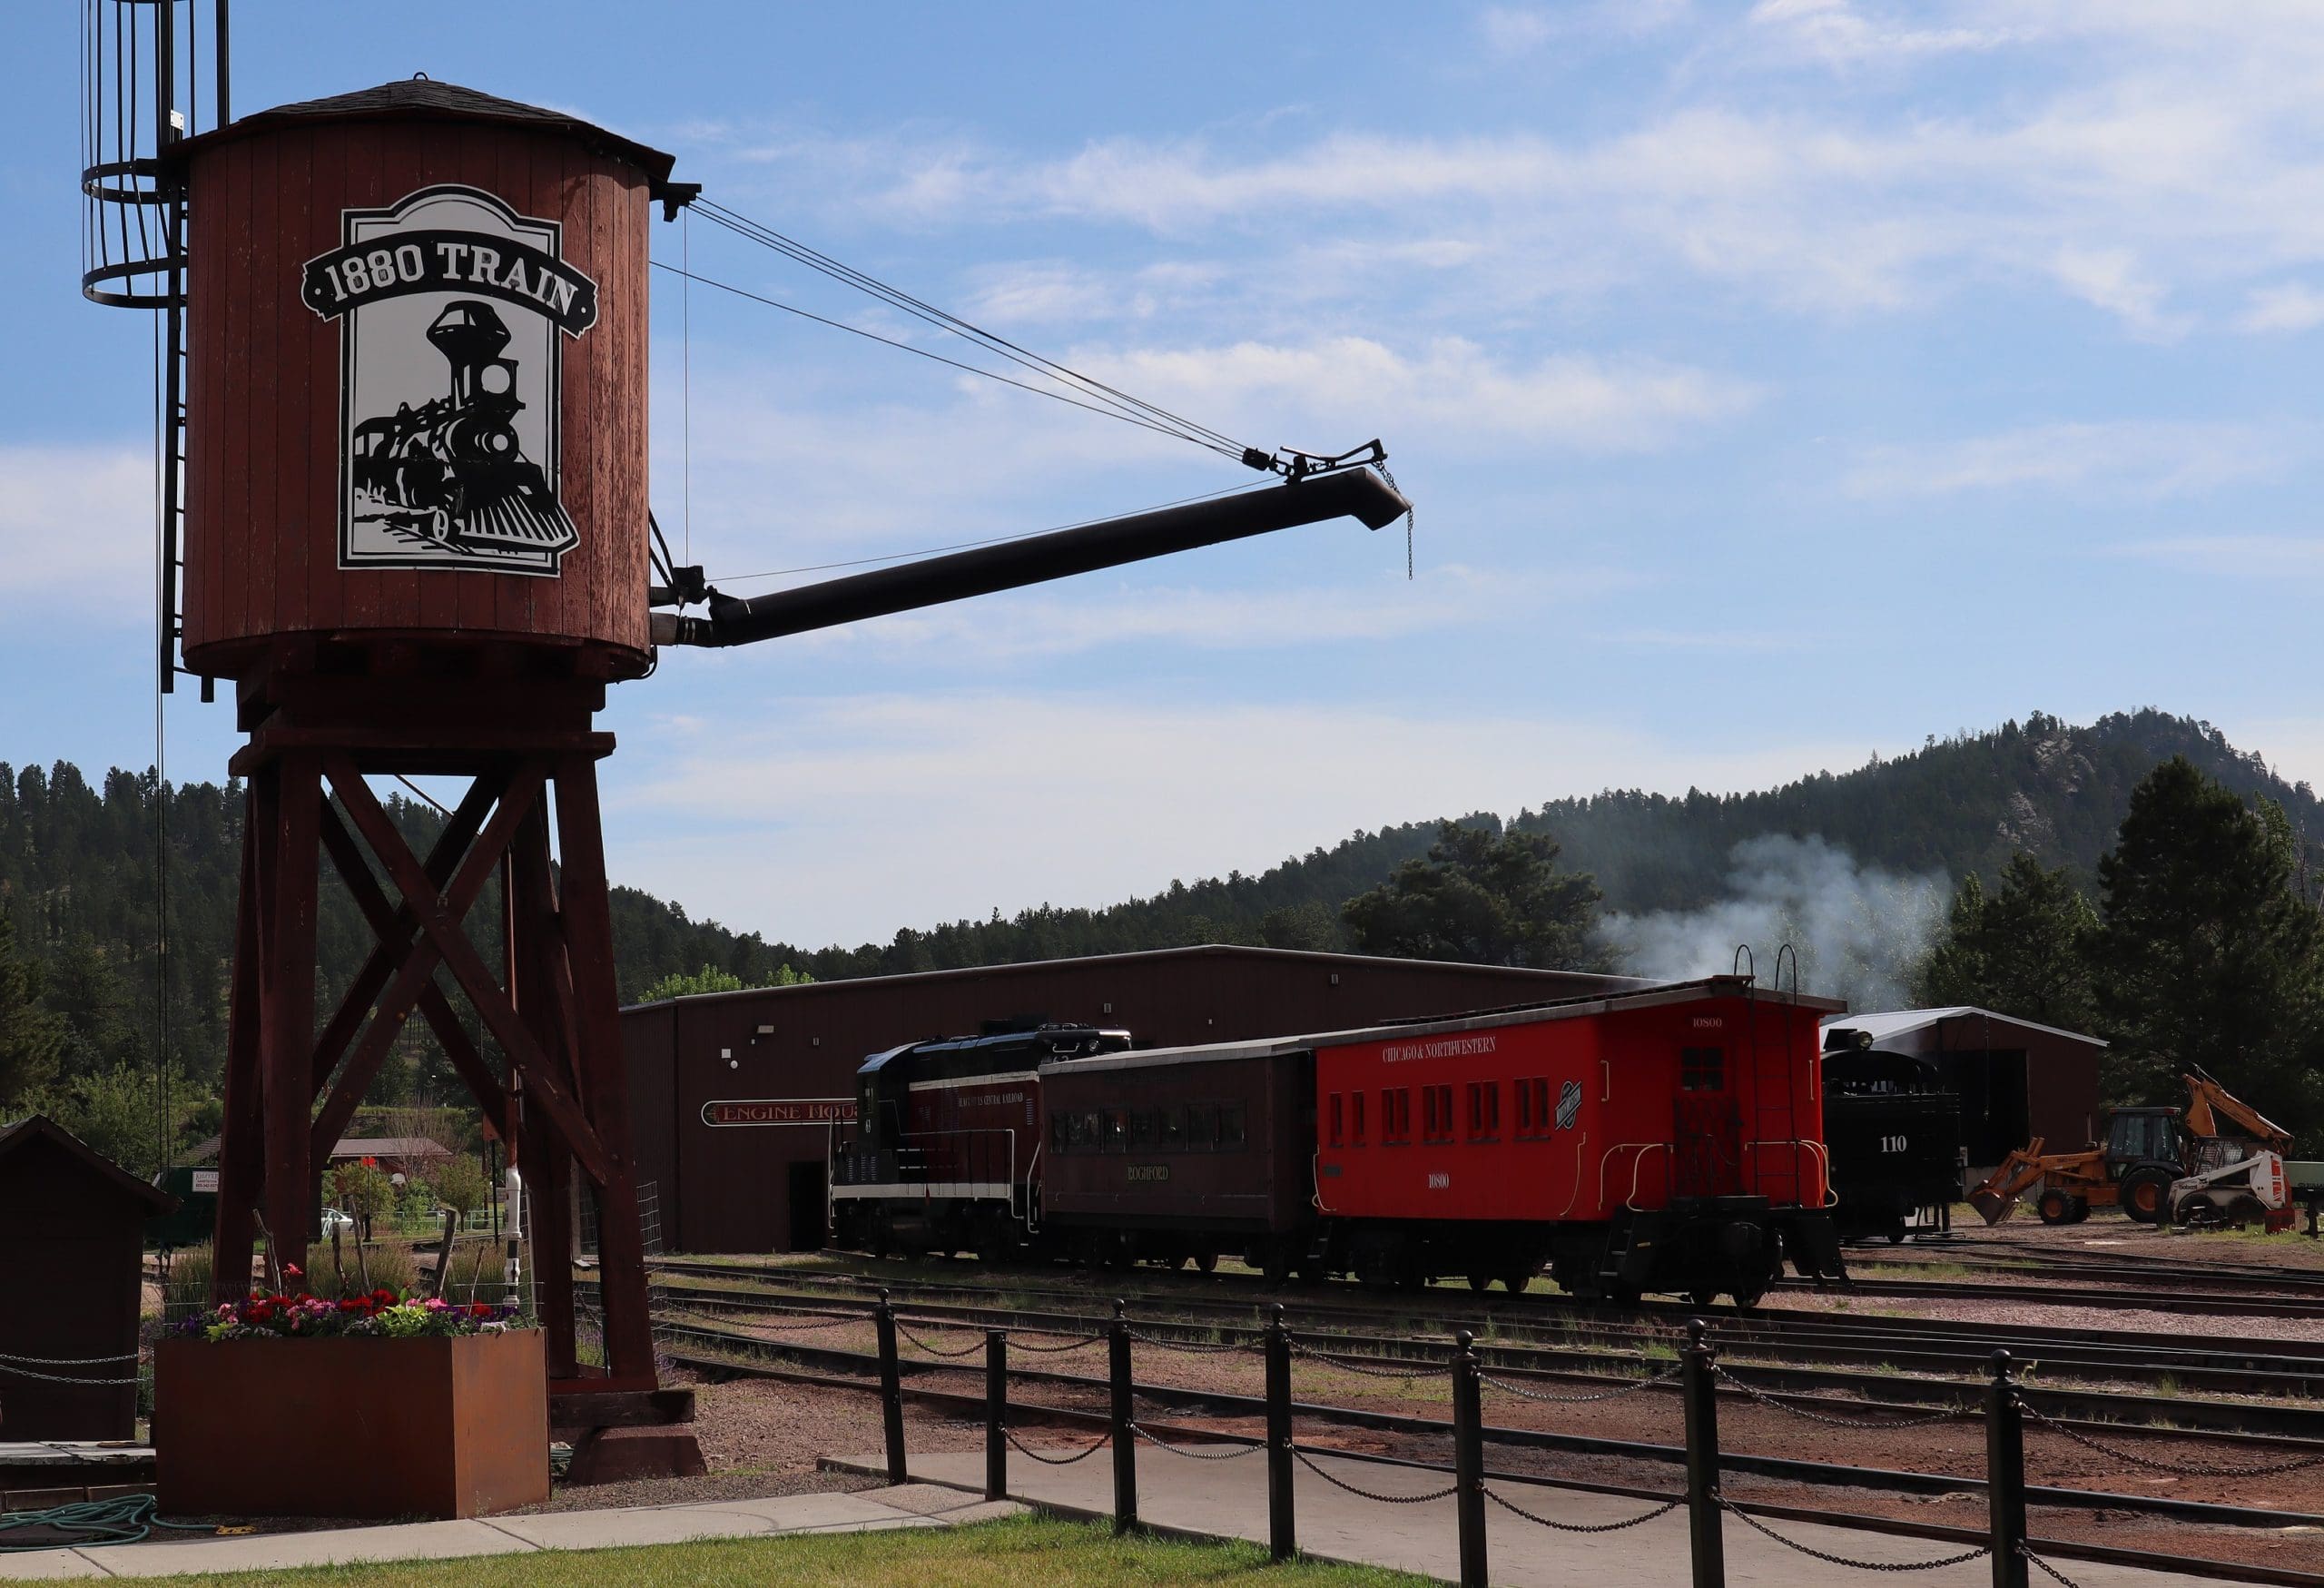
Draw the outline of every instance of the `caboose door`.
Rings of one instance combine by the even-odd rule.
[[[1740,1113],[1728,1071],[1727,1054],[1722,1047],[1688,1047],[1679,1050],[1679,1085],[1674,1100],[1673,1195],[1683,1198],[1729,1196],[1742,1192],[1742,1139]]]

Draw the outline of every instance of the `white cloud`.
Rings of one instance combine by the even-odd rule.
[[[1498,5],[1487,7],[1478,15],[1478,25],[1489,49],[1495,54],[1509,55],[1528,54],[1548,42],[1558,32],[1556,24],[1541,11]]]
[[[2254,333],[2306,331],[2324,323],[2324,293],[2300,283],[2290,283],[2253,290],[2248,296],[2249,309],[2237,323],[2240,330]]]
[[[1349,336],[1295,346],[1246,342],[1218,348],[1143,350],[1093,360],[1101,376],[1168,405],[1245,416],[1246,425],[1274,415],[1277,425],[1314,423],[1334,435],[1355,428],[1431,442],[1438,451],[1497,452],[1516,442],[1615,452],[1663,446],[1682,429],[1729,419],[1752,408],[1760,393],[1750,384],[1697,368],[1562,354],[1523,364],[1507,363],[1469,340],[1447,336],[1404,352],[1368,338]]]
[[[143,601],[114,599],[91,602],[71,593],[95,590],[142,592],[151,589],[155,504],[154,464],[150,448],[120,444],[74,445],[0,445],[0,609],[20,609],[35,604],[53,611],[62,604],[95,615],[99,622],[148,621],[150,607]]]
[[[1354,706],[1156,705],[1113,698],[947,694],[778,701],[763,715],[782,726],[760,733],[655,728],[625,734],[629,753],[609,767],[617,827],[610,860],[616,878],[652,878],[655,892],[685,900],[690,911],[797,942],[883,941],[898,928],[1044,902],[1098,903],[1154,892],[1179,879],[1257,870],[1353,830],[1443,812],[1516,806],[1613,785],[1723,790],[1766,785],[1812,766],[1856,764],[1860,746],[1770,743],[1739,754],[1708,750],[1692,733],[1669,742],[1626,726],[1437,710],[1408,714]]]
[[[2145,273],[2134,253],[2125,249],[2088,250],[2070,247],[2061,250],[2052,266],[2057,280],[2071,294],[2119,317],[2135,332],[2155,339],[2168,338],[2186,329],[2184,321],[2173,321],[2162,313],[2163,289]]]
[[[1951,441],[1874,448],[1864,454],[1844,480],[1847,489],[1863,497],[1942,495],[1970,490],[2006,490],[2025,488],[2083,488],[2108,497],[2163,498],[2198,492],[2238,481],[2278,475],[2317,448],[2315,427],[2233,422],[2190,423],[2115,421],[2053,424]]]
[[[2131,543],[2120,548],[2123,554],[2191,572],[2224,577],[2273,580],[2309,578],[2324,573],[2324,537],[2308,537],[2239,534],[2181,537]]]
[[[1748,23],[1774,35],[1785,48],[1836,67],[1901,57],[1909,59],[1996,49],[2026,36],[2014,29],[1979,27],[1925,27],[1886,15],[1862,11],[1847,0],[1762,0],[1749,14]]]

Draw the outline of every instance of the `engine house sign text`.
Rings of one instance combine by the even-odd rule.
[[[709,1100],[703,1105],[701,1115],[704,1124],[713,1127],[760,1126],[806,1126],[852,1123],[857,1116],[856,1101],[851,1098],[830,1099]]]

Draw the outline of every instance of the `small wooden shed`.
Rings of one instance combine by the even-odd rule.
[[[177,1200],[107,1159],[47,1117],[37,1114],[0,1129],[0,1442],[115,1440],[133,1437],[146,1220],[174,1208]]]

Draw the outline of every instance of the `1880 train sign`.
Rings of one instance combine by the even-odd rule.
[[[521,216],[493,194],[468,186],[422,188],[388,208],[342,212],[342,246],[305,263],[300,295],[313,312],[341,324],[340,445],[338,541],[340,567],[466,568],[554,577],[579,536],[556,491],[562,340],[586,334],[596,320],[596,283],[562,261],[559,223]]]

